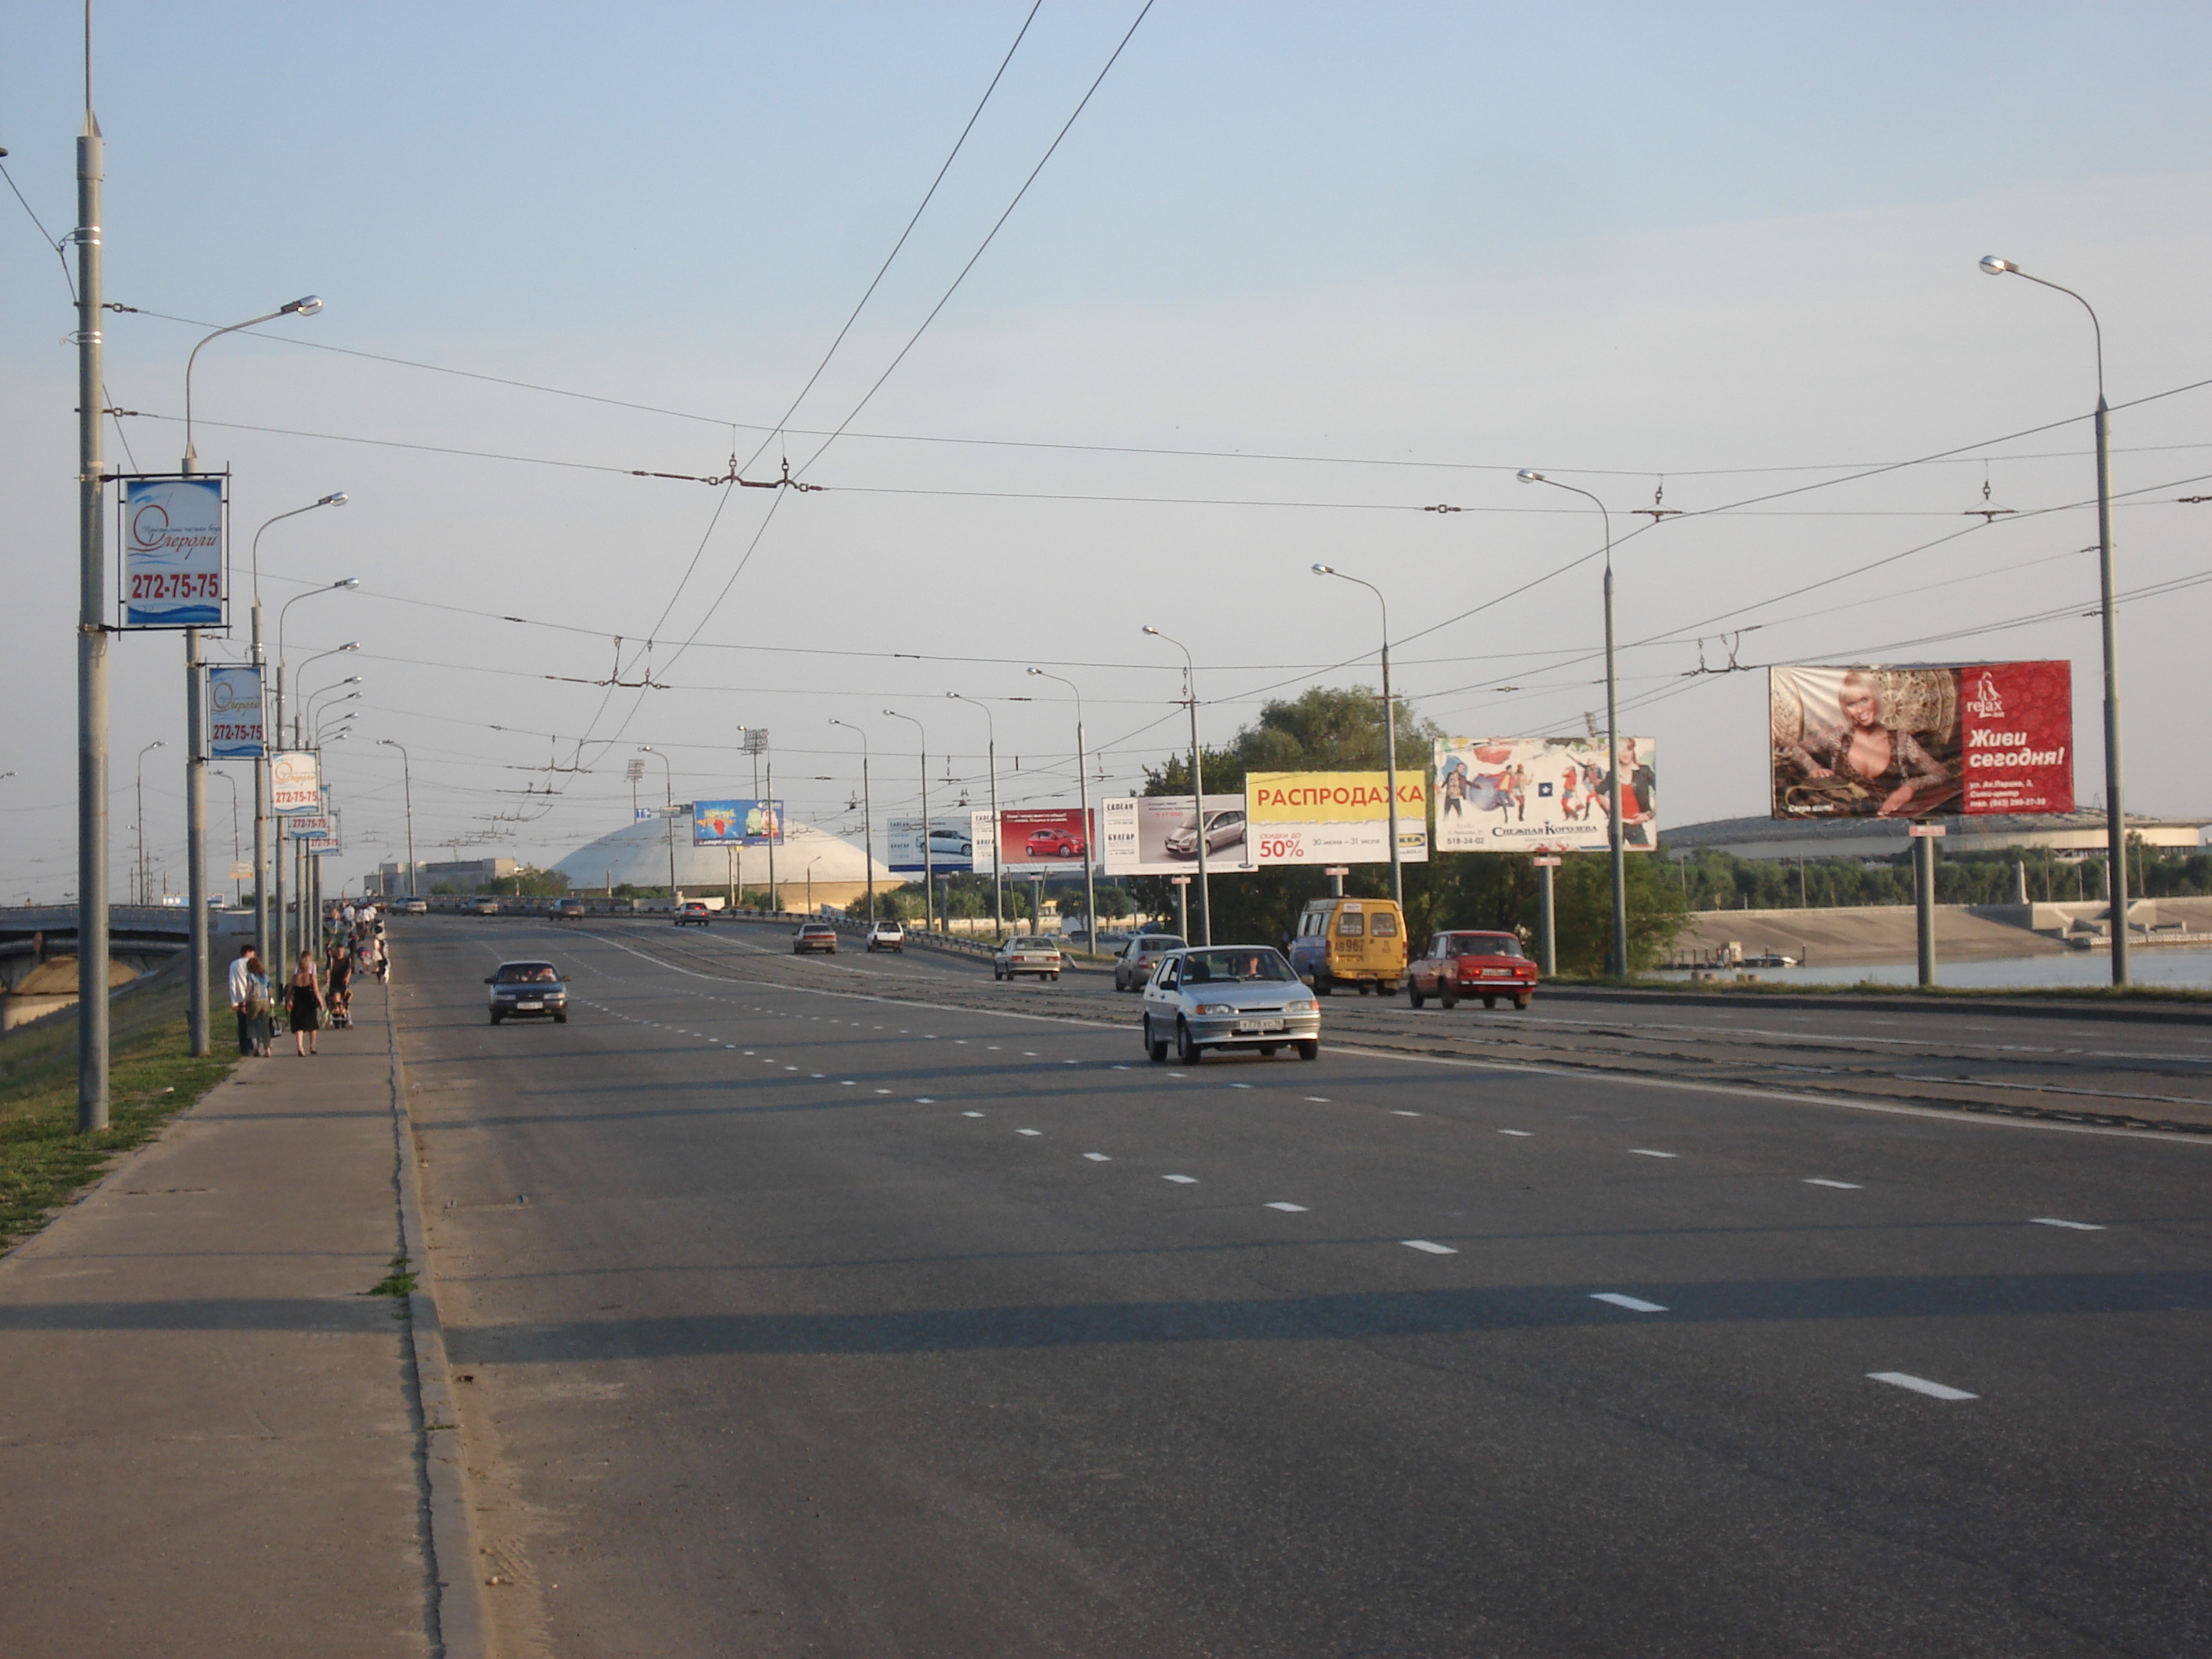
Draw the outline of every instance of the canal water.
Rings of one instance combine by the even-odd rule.
[[[2101,951],[2058,955],[1937,963],[1937,981],[1940,985],[1980,988],[2024,988],[2102,986],[2110,983],[2110,957]],[[2130,952],[2130,975],[2136,984],[2212,989],[2212,949],[2138,948]],[[1746,969],[1763,983],[1848,984],[1863,981],[1910,986],[1918,981],[1916,963],[1905,963],[1860,965]],[[1686,971],[1664,975],[1665,978],[1687,980]]]

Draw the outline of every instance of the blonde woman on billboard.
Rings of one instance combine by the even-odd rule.
[[[1949,769],[1930,757],[1910,732],[1890,729],[1882,723],[1880,690],[1870,678],[1855,670],[1843,675],[1838,692],[1841,726],[1825,725],[1815,730],[1808,719],[1804,740],[1784,751],[1809,781],[1837,780],[1856,785],[1881,800],[1875,813],[1881,816],[1913,815],[1921,795],[1946,795],[1953,778]]]

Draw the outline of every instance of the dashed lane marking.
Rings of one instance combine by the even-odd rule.
[[[1309,1207],[1289,1201],[1268,1201],[1264,1206],[1279,1212],[1296,1213],[1305,1212]]]
[[[1805,1178],[1802,1184],[1811,1184],[1839,1190],[1863,1190],[1862,1184],[1823,1178]]]
[[[962,1114],[964,1117],[979,1119],[986,1116],[981,1111],[965,1111]],[[919,1103],[933,1103],[926,1101]]]
[[[1424,1115],[1420,1113],[1402,1109],[1393,1109],[1391,1115],[1412,1117],[1419,1117]]]
[[[1496,1131],[1498,1134],[1520,1138],[1533,1138],[1534,1132],[1507,1128]]]
[[[1893,1371],[1885,1371],[1865,1374],[1870,1378],[1944,1401],[1964,1401],[1980,1398],[1975,1394],[1909,1374]]]
[[[1087,1152],[1083,1155],[1086,1160],[1101,1162],[1111,1160],[1110,1155],[1097,1152]]]
[[[1670,1152],[1654,1149],[1631,1148],[1631,1154],[1661,1158],[1674,1158],[1680,1155]]]
[[[1641,1313],[1654,1313],[1668,1311],[1666,1306],[1622,1293],[1613,1292],[1592,1293],[1591,1298],[1631,1311]]]
[[[1449,1255],[1459,1253],[1455,1249],[1425,1239],[1407,1239],[1400,1241],[1404,1247],[1425,1253],[1438,1255]]]
[[[2105,1231],[2105,1227],[2099,1224],[2090,1224],[2054,1218],[2032,1218],[2031,1224],[2076,1231]]]
[[[1170,1174],[1163,1176],[1163,1179],[1168,1182],[1179,1184],[1198,1184],[1197,1178],[1178,1174]]]
[[[1040,1136],[1043,1132],[1032,1128],[1020,1128],[1016,1131],[1017,1133],[1024,1136],[1035,1137]]]

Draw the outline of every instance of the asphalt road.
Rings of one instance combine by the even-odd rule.
[[[1664,1008],[1601,1018],[1560,1000],[1506,1021],[1462,1008],[1395,1038],[1410,1010],[1333,999],[1322,1061],[1214,1057],[1188,1071],[1141,1059],[1133,1005],[1085,978],[1014,988],[930,954],[794,961],[778,931],[433,918],[398,927],[397,986],[440,1284],[501,1638],[511,1654],[962,1656],[2184,1655],[2212,1650],[2205,1380],[2212,1357],[2212,1139],[1913,1104],[1841,1064],[1902,1048],[1981,1056],[1982,1076],[2200,1099],[2209,1049],[2196,1028],[1962,1021]],[[498,959],[555,959],[576,998],[569,1024],[486,1024],[481,980]],[[1540,1040],[1575,1063],[1500,1055],[1497,1044]]]

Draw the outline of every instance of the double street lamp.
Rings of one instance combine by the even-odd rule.
[[[862,784],[864,874],[866,878],[868,919],[872,927],[876,920],[876,896],[873,876],[872,841],[872,819],[870,775],[871,746],[867,734],[857,725],[831,717],[827,723],[854,732],[860,738],[863,750]]]
[[[1391,674],[1387,599],[1375,584],[1342,572],[1329,565],[1316,562],[1310,567],[1313,574],[1345,580],[1367,588],[1376,596],[1382,609],[1382,635],[1380,656],[1382,690],[1385,727],[1387,787],[1389,794],[1388,821],[1391,898],[1402,909],[1404,899],[1398,821],[1398,793],[1395,734],[1395,706]]]
[[[669,903],[672,914],[677,902],[675,848],[673,830],[672,763],[665,754],[650,745],[641,745],[640,754],[651,754],[662,762],[665,770],[665,835],[669,869]]]
[[[145,756],[154,750],[167,747],[166,741],[157,739],[143,747],[137,757],[136,793],[137,812],[137,901],[142,906],[149,902],[143,802],[143,774]]]
[[[394,739],[379,739],[380,746],[392,746],[401,753],[403,763],[403,781],[407,838],[407,878],[406,896],[413,897],[416,891],[416,856],[411,800],[411,760],[404,745]]]
[[[929,927],[932,909],[935,901],[933,882],[933,861],[928,803],[928,787],[926,728],[919,719],[885,708],[882,712],[884,716],[915,725],[920,741],[920,766],[921,799],[921,836],[924,879],[926,929]]]
[[[1613,568],[1612,564],[1609,513],[1598,495],[1579,487],[1550,479],[1541,472],[1523,469],[1516,475],[1522,483],[1540,483],[1583,495],[1600,510],[1604,526],[1603,617],[1608,769],[1607,786],[1611,898],[1611,936],[1607,971],[1613,978],[1625,978],[1628,972],[1625,844],[1621,815],[1620,739],[1619,732]]]
[[[994,938],[1001,940],[1005,938],[1004,906],[1004,886],[995,742],[995,719],[988,705],[980,700],[957,692],[947,691],[948,699],[960,701],[979,708],[986,716],[988,732],[988,759],[994,890]],[[1041,931],[1040,917],[1032,931]]]
[[[2130,978],[2128,916],[2130,887],[2123,795],[2122,740],[2109,475],[2108,409],[2105,391],[2100,319],[2088,301],[2074,290],[2025,271],[2014,262],[1987,254],[1978,261],[1980,270],[1991,276],[2012,275],[2073,298],[2084,307],[2092,323],[2097,391],[2094,416],[2100,568],[2107,843],[2107,884],[2111,918],[2111,982],[2124,987]]]

